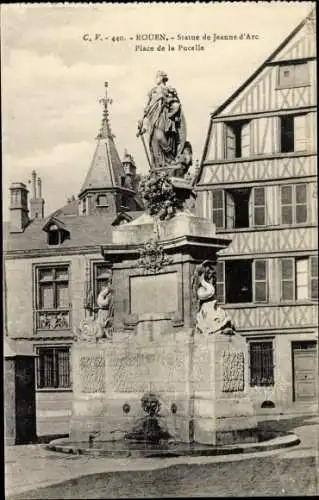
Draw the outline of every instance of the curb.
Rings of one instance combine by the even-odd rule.
[[[277,450],[299,445],[301,440],[294,434],[281,434],[279,433],[271,439],[258,443],[248,443],[244,445],[228,445],[222,446],[202,445],[187,448],[178,447],[178,442],[175,449],[148,450],[144,449],[111,449],[80,447],[75,443],[67,443],[65,439],[57,439],[52,441],[44,447],[48,450],[67,454],[84,455],[95,457],[124,458],[160,458],[206,456],[221,456],[235,454],[241,454],[254,453]]]

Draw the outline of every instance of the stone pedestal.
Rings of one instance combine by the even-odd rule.
[[[157,394],[161,404],[158,424],[176,441],[214,444],[251,439],[256,423],[251,404],[246,394],[245,385],[247,378],[247,358],[245,341],[239,336],[211,335],[207,337],[194,333],[195,308],[192,281],[195,267],[205,259],[215,262],[217,251],[227,247],[231,240],[216,236],[215,226],[212,222],[189,213],[180,213],[169,221],[159,222],[144,214],[133,222],[116,228],[113,232],[113,244],[103,246],[102,254],[112,265],[114,296],[114,332],[112,341],[97,344],[77,343],[72,348],[72,365],[74,397],[70,434],[71,440],[87,441],[93,437],[100,440],[122,439],[145,415],[141,406],[141,397],[149,392]]]
[[[159,420],[160,424],[176,441],[215,444],[250,441],[254,439],[253,432],[257,425],[251,402],[247,395],[245,385],[247,366],[246,340],[238,336],[213,335],[203,338],[200,334],[193,337],[191,331],[186,331],[177,335],[172,332],[160,337],[154,320],[154,330],[150,336],[145,336],[142,344],[135,338],[95,345],[79,344],[72,347],[72,357],[74,397],[70,439],[87,442],[91,434],[99,440],[122,439],[126,432],[130,432],[139,419],[145,416],[141,407],[141,397],[148,392],[154,393],[160,398],[161,408]]]
[[[230,335],[217,334],[204,337],[197,334],[193,353],[191,381],[192,379],[194,441],[212,445],[240,442],[255,441],[254,431],[257,427],[257,422],[252,403],[247,394],[248,366],[248,353],[245,339],[239,335]]]

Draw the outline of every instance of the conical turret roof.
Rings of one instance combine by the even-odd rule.
[[[105,97],[99,101],[103,104],[103,115],[101,127],[99,133],[96,138],[97,140],[97,144],[90,167],[83,184],[79,195],[88,190],[121,187],[121,178],[125,175],[121,161],[114,142],[114,136],[112,133],[109,121],[108,105],[113,101],[108,98],[107,91],[108,85],[106,81],[105,86]]]

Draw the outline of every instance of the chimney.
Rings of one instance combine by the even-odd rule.
[[[38,189],[37,194],[37,198],[40,199],[42,198],[42,185],[41,178],[38,178],[37,181],[37,187]]]
[[[36,172],[34,169],[31,174],[32,179],[31,183],[32,181],[32,198],[30,199],[36,199],[37,195],[36,197]]]
[[[32,171],[32,199],[30,199],[30,213],[31,219],[44,219],[44,200],[42,197],[42,181],[37,175],[35,171]]]
[[[23,232],[25,228],[29,224],[28,207],[28,191],[24,183],[12,183],[10,187],[10,232],[15,233]]]

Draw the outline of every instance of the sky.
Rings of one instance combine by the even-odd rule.
[[[34,169],[41,178],[46,215],[64,205],[68,198],[79,193],[95,149],[95,139],[101,123],[102,111],[99,101],[104,95],[104,81],[109,82],[109,96],[113,101],[110,107],[110,120],[116,146],[121,158],[125,148],[133,155],[139,172],[143,174],[147,173],[147,162],[140,139],[136,137],[137,121],[141,118],[149,90],[153,87],[157,70],[164,70],[169,76],[169,83],[177,90],[186,119],[188,140],[192,143],[195,159],[201,158],[209,121],[209,114],[236,90],[313,8],[314,2],[212,2],[208,4],[171,3],[167,4],[44,4],[9,4],[1,6],[1,55],[3,182],[3,219],[9,220],[9,185],[13,182],[28,182]],[[214,38],[214,34],[221,36],[246,34],[257,35],[257,39],[207,41],[201,38],[206,34]],[[166,33],[170,42],[136,41],[136,35],[144,34]],[[178,35],[200,35],[200,41],[176,41]],[[177,50],[179,44],[184,46],[201,45],[205,50]],[[135,45],[154,47],[154,51],[135,51]],[[175,47],[175,52],[168,51],[168,42]],[[157,51],[158,44],[166,47],[166,51]],[[113,37],[126,37],[112,42]],[[83,40],[87,34],[93,41]],[[95,34],[101,35],[96,41]]]

